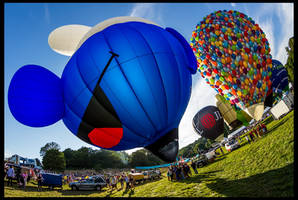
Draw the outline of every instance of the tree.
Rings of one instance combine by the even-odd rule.
[[[287,62],[284,67],[287,69],[288,74],[289,82],[291,82],[294,87],[294,37],[292,37],[291,39],[290,37],[288,44],[289,46],[284,48],[286,49],[288,55]]]
[[[144,150],[146,149],[143,149],[136,151],[131,154],[129,161],[129,163],[131,167],[140,166],[148,166],[148,162],[146,153],[148,153]]]
[[[143,166],[150,166],[164,164],[166,163],[154,155],[149,151],[145,149],[142,149],[135,152],[133,152],[129,158],[129,165],[130,167]]]
[[[43,162],[43,167],[45,170],[49,170],[53,171],[60,172],[65,170],[66,164],[64,156],[64,153],[59,151],[58,149],[48,149],[43,157],[42,164]]]
[[[52,143],[47,143],[45,146],[40,149],[40,153],[41,157],[43,157],[47,151],[51,149],[55,149],[60,150],[60,148],[59,144],[58,144],[54,142],[50,142]]]
[[[74,164],[73,164],[75,160],[74,161],[75,157],[75,151],[71,150],[73,149],[68,148],[63,151],[66,163],[66,169],[74,169]]]

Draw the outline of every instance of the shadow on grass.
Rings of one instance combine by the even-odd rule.
[[[223,155],[222,156],[217,158],[212,162],[209,164],[214,163],[220,161],[226,158],[226,157],[228,153],[227,153]]]
[[[64,190],[58,191],[63,195],[67,196],[68,195],[88,195],[96,193],[100,193],[105,192],[106,194],[105,198],[106,197],[110,197],[112,194],[123,191],[122,194],[123,197],[127,192],[129,197],[133,195],[134,193],[134,189],[131,189],[126,190],[124,185],[124,187],[121,191],[120,189],[116,190],[117,189],[113,190],[113,191],[105,187],[100,191],[91,190],[91,191],[82,190],[76,191],[68,190]],[[134,188],[138,187],[139,186],[143,185],[147,183],[155,182],[160,180],[162,179],[156,179],[151,181],[139,182],[139,183],[134,185]]]
[[[269,130],[268,131],[266,134],[266,135],[269,134],[275,130],[280,126],[287,122],[288,119],[285,119],[275,125]]]
[[[38,190],[37,186],[26,185],[28,186],[24,187],[26,188],[20,187],[15,184],[16,185],[6,187],[5,189],[10,190],[20,191],[25,192],[38,192]],[[47,191],[59,191],[60,193],[61,189],[60,187],[59,189],[57,188],[51,189],[48,187],[43,186],[42,189],[42,191],[40,192]],[[36,185],[38,184],[33,184]],[[5,186],[7,186],[6,184]]]
[[[179,181],[175,181],[177,182],[190,183],[199,183],[206,180],[214,180],[215,174],[213,174],[221,171],[223,170],[213,170],[215,171],[210,171],[197,174],[193,174],[193,176],[187,178]],[[198,170],[199,172],[199,169]]]
[[[229,197],[294,197],[294,176],[293,172],[294,168],[293,163],[286,166],[278,169],[268,171],[264,173],[254,175],[246,178],[235,180],[230,180],[219,178],[214,178],[214,181],[212,183],[208,183],[205,185],[211,189],[211,190]]]

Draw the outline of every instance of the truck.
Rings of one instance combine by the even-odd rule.
[[[289,107],[287,105],[284,101],[285,100],[282,100],[275,105],[275,106],[270,109],[270,113],[271,112],[273,117],[275,120],[279,119],[290,111]]]

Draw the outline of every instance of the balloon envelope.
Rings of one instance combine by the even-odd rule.
[[[265,101],[265,106],[267,106],[272,107],[282,96],[285,93],[290,90],[289,89],[288,74],[286,68],[277,60],[272,60],[272,73],[271,80],[272,84],[270,90],[270,91],[267,95]]]
[[[235,105],[239,108],[244,109],[256,104],[263,102],[271,83],[270,79],[272,63],[271,58],[269,44],[262,29],[248,16],[240,12],[232,10],[228,11],[224,10],[219,10],[208,15],[198,24],[193,32],[191,40],[191,45],[198,61],[198,71],[208,84],[233,105]],[[251,109],[253,116],[258,117],[258,115],[254,113],[256,106]],[[260,106],[257,106],[259,111]]]
[[[195,130],[199,135],[208,139],[214,140],[220,135],[224,132],[224,121],[222,116],[218,108],[214,106],[209,106],[202,108],[193,118],[193,123],[192,123]]]
[[[66,65],[61,78],[52,82],[58,84],[45,84],[42,94],[50,94],[43,99],[44,102],[53,102],[53,106],[58,105],[49,115],[49,121],[40,125],[45,126],[51,124],[62,118],[65,125],[72,133],[84,141],[92,145],[111,150],[125,150],[140,147],[146,147],[165,161],[174,162],[177,155],[178,149],[178,126],[188,103],[191,92],[191,74],[196,73],[196,60],[188,43],[178,32],[170,28],[164,29],[151,23],[146,23],[138,21],[131,21],[120,23],[110,24],[105,28],[87,38],[74,53]],[[33,75],[21,78],[23,74],[12,80],[11,86],[17,83],[18,89],[10,95],[15,97],[13,102],[9,99],[11,105],[17,102],[21,103],[32,94],[17,93],[22,90],[22,79],[31,78],[34,83],[34,71]],[[11,111],[20,112],[19,119],[28,120],[28,115],[22,115],[23,110],[19,107]],[[39,80],[47,80],[49,76],[55,77],[54,73],[44,74],[39,76]],[[43,113],[43,107],[34,107],[33,100],[30,105],[33,114],[38,108]],[[35,96],[41,96],[37,92]],[[28,67],[24,66],[25,72]],[[58,97],[53,95],[59,93]],[[39,121],[38,117],[33,119]],[[43,68],[39,67],[36,71]]]

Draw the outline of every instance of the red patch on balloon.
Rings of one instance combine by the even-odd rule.
[[[88,135],[88,136],[90,140],[93,144],[103,148],[111,148],[117,145],[121,140],[123,136],[123,128],[94,128]]]
[[[200,119],[203,126],[208,129],[212,128],[215,124],[216,123],[214,118],[213,115],[212,115],[209,113],[205,115]]]

